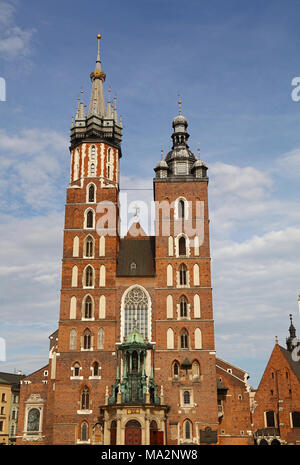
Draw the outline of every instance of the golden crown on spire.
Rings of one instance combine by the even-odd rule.
[[[96,67],[95,71],[90,74],[90,77],[93,82],[96,78],[102,79],[101,80],[104,82],[106,78],[106,74],[100,70],[100,45],[101,34],[97,34],[98,45],[98,49],[97,62],[95,63],[99,63],[99,65],[96,64]],[[97,69],[98,65],[99,67],[99,69]]]

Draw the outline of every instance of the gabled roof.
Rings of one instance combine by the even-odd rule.
[[[116,274],[119,276],[155,276],[154,247],[155,249],[155,237],[146,237],[135,239],[125,238],[120,240],[120,247],[118,257]]]
[[[294,361],[292,357],[292,353],[285,349],[281,346],[279,344],[279,347],[281,351],[287,360],[291,368],[292,368],[298,379],[300,382],[300,361]]]

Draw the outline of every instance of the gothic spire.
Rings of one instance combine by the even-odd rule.
[[[287,349],[288,351],[292,351],[294,347],[294,340],[296,337],[296,330],[292,322],[292,314],[290,314],[290,324],[289,331],[290,335],[289,338],[286,339]]]
[[[100,44],[101,34],[97,34],[98,43],[98,47],[97,58],[96,62],[95,71],[91,73],[90,77],[92,82],[92,89],[89,108],[88,117],[95,114],[99,116],[105,116],[105,105],[103,87],[103,83],[106,77],[105,73],[101,71],[100,50]]]

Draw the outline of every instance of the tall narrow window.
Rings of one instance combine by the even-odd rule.
[[[89,265],[85,270],[85,273],[84,286],[88,287],[92,287],[93,286],[94,276],[93,268]]]
[[[75,236],[73,240],[73,257],[78,257],[79,255],[79,237],[77,236]]]
[[[178,243],[179,245],[179,255],[181,256],[185,256],[186,254],[186,241],[185,237],[181,236],[179,239]]]
[[[70,342],[69,346],[70,350],[75,350],[76,348],[77,334],[76,329],[72,329],[70,332]]]
[[[106,297],[103,295],[102,295],[99,300],[99,317],[100,319],[104,319],[106,316]]]
[[[182,318],[186,318],[187,316],[187,301],[185,297],[183,295],[180,300],[180,317]]]
[[[182,331],[180,337],[180,345],[181,349],[187,349],[188,347],[188,333],[185,329],[183,330]]]
[[[88,319],[92,318],[93,312],[93,305],[92,298],[89,296],[87,296],[84,303],[84,318]]]
[[[183,396],[184,404],[190,404],[190,392],[188,391],[184,391],[184,392]]]
[[[195,331],[195,349],[202,349],[202,334],[200,328],[196,328]]]
[[[184,429],[185,439],[191,439],[191,425],[190,421],[186,420],[185,424],[184,425]]]
[[[180,285],[186,285],[187,283],[187,269],[185,265],[183,264],[180,265],[179,276]]]
[[[174,377],[178,377],[179,375],[179,364],[176,360],[173,365],[173,375]]]
[[[178,203],[178,218],[180,219],[184,219],[185,215],[185,205],[183,200],[181,198]]]
[[[87,330],[89,329],[85,330],[83,338],[83,348],[86,349],[90,349],[91,347],[91,334],[89,330]]]
[[[94,255],[94,241],[92,237],[93,236],[88,236],[85,241],[85,257],[93,257]]]
[[[200,374],[200,366],[198,362],[199,361],[194,361],[192,365],[192,373],[193,379],[199,378]]]
[[[292,421],[292,427],[295,428],[300,428],[300,413],[299,411],[295,411],[291,413]]]
[[[100,268],[100,273],[99,286],[103,287],[104,285],[105,287],[106,279],[106,272],[105,265],[101,265]]]
[[[90,158],[92,162],[93,160],[94,162],[96,153],[96,149],[95,145],[92,145],[91,147]]]
[[[80,150],[76,149],[74,157],[74,168],[73,181],[77,180],[79,177],[79,151]]]
[[[80,365],[77,361],[74,365],[74,375],[75,377],[79,377],[80,375]]]
[[[95,164],[93,163],[91,163],[90,168],[90,174],[91,176],[95,176]]]
[[[194,286],[199,286],[200,284],[200,276],[199,265],[197,264],[195,264],[193,268],[193,274]]]
[[[75,265],[72,269],[72,275],[71,286],[73,287],[77,287],[78,283],[78,267]]]
[[[88,426],[86,422],[84,422],[83,424],[82,422],[81,429],[81,441],[87,441],[88,439]]]
[[[104,347],[104,332],[103,328],[100,328],[98,334],[98,349],[102,349],[103,351]]]
[[[167,349],[174,349],[174,332],[171,327],[167,331]]]
[[[90,186],[89,184],[88,193],[88,202],[95,202],[95,187],[92,183]]]
[[[77,301],[75,296],[72,296],[70,302],[70,319],[76,319],[76,311]]]
[[[86,386],[85,386],[82,391],[81,396],[81,409],[83,410],[87,410],[89,409],[90,399],[89,388]]]
[[[98,362],[94,362],[93,367],[93,376],[98,376],[99,365]]]
[[[171,264],[170,263],[167,267],[167,286],[173,286],[173,269]]]
[[[266,427],[275,427],[275,412],[273,411],[268,411],[266,412],[265,413],[266,423]]]
[[[86,215],[86,227],[89,228],[93,228],[94,226],[94,212],[93,210],[89,210]]]

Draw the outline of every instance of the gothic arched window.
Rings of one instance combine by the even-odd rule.
[[[84,333],[83,339],[83,343],[84,349],[90,349],[91,347],[91,334],[89,330],[87,329]]]
[[[74,376],[76,377],[80,376],[80,365],[77,361],[74,365]]]
[[[95,188],[94,184],[90,184],[88,188],[88,202],[95,202]]]
[[[69,347],[71,350],[75,350],[76,348],[77,334],[76,329],[73,328],[70,332],[70,342]]]
[[[144,290],[139,287],[133,287],[127,294],[124,301],[124,317],[125,315],[124,336],[127,337],[135,326],[135,320],[138,331],[143,335],[144,338],[148,337],[148,315],[149,305],[148,298]]]
[[[181,236],[179,239],[178,243],[179,247],[179,255],[181,256],[185,256],[186,254],[186,241],[185,237]]]
[[[81,441],[87,441],[88,439],[88,424],[85,422],[83,422],[81,426],[81,435],[80,437]]]
[[[180,219],[184,219],[185,215],[185,204],[183,200],[181,198],[178,202],[178,218]]]
[[[100,328],[98,332],[98,349],[104,349],[104,332],[103,328]]]
[[[93,367],[93,376],[98,376],[99,365],[98,362],[94,362]]]
[[[187,283],[187,269],[185,265],[183,264],[180,265],[179,273],[179,277],[180,285],[186,285]]]
[[[93,302],[91,296],[87,296],[85,299],[84,304],[84,318],[88,319],[92,318],[93,314]]]
[[[88,410],[89,408],[90,399],[89,388],[86,386],[85,386],[82,391],[81,394],[81,410]]]
[[[93,268],[89,265],[85,270],[84,282],[84,286],[88,287],[92,287],[93,286],[94,278],[94,272]]]
[[[184,329],[183,329],[180,336],[180,348],[183,349],[187,349],[188,347],[188,332]]]
[[[94,226],[94,210],[89,210],[86,215],[86,228],[93,228]]]
[[[191,422],[188,420],[186,420],[184,424],[184,433],[185,439],[191,439],[191,435],[192,427]]]
[[[94,241],[92,236],[88,236],[85,240],[85,248],[84,253],[85,257],[93,257],[94,255]]]
[[[186,318],[187,316],[187,301],[185,297],[183,295],[180,300],[180,317],[182,318]]]
[[[173,375],[174,377],[178,377],[179,375],[179,364],[176,360],[173,364]]]

